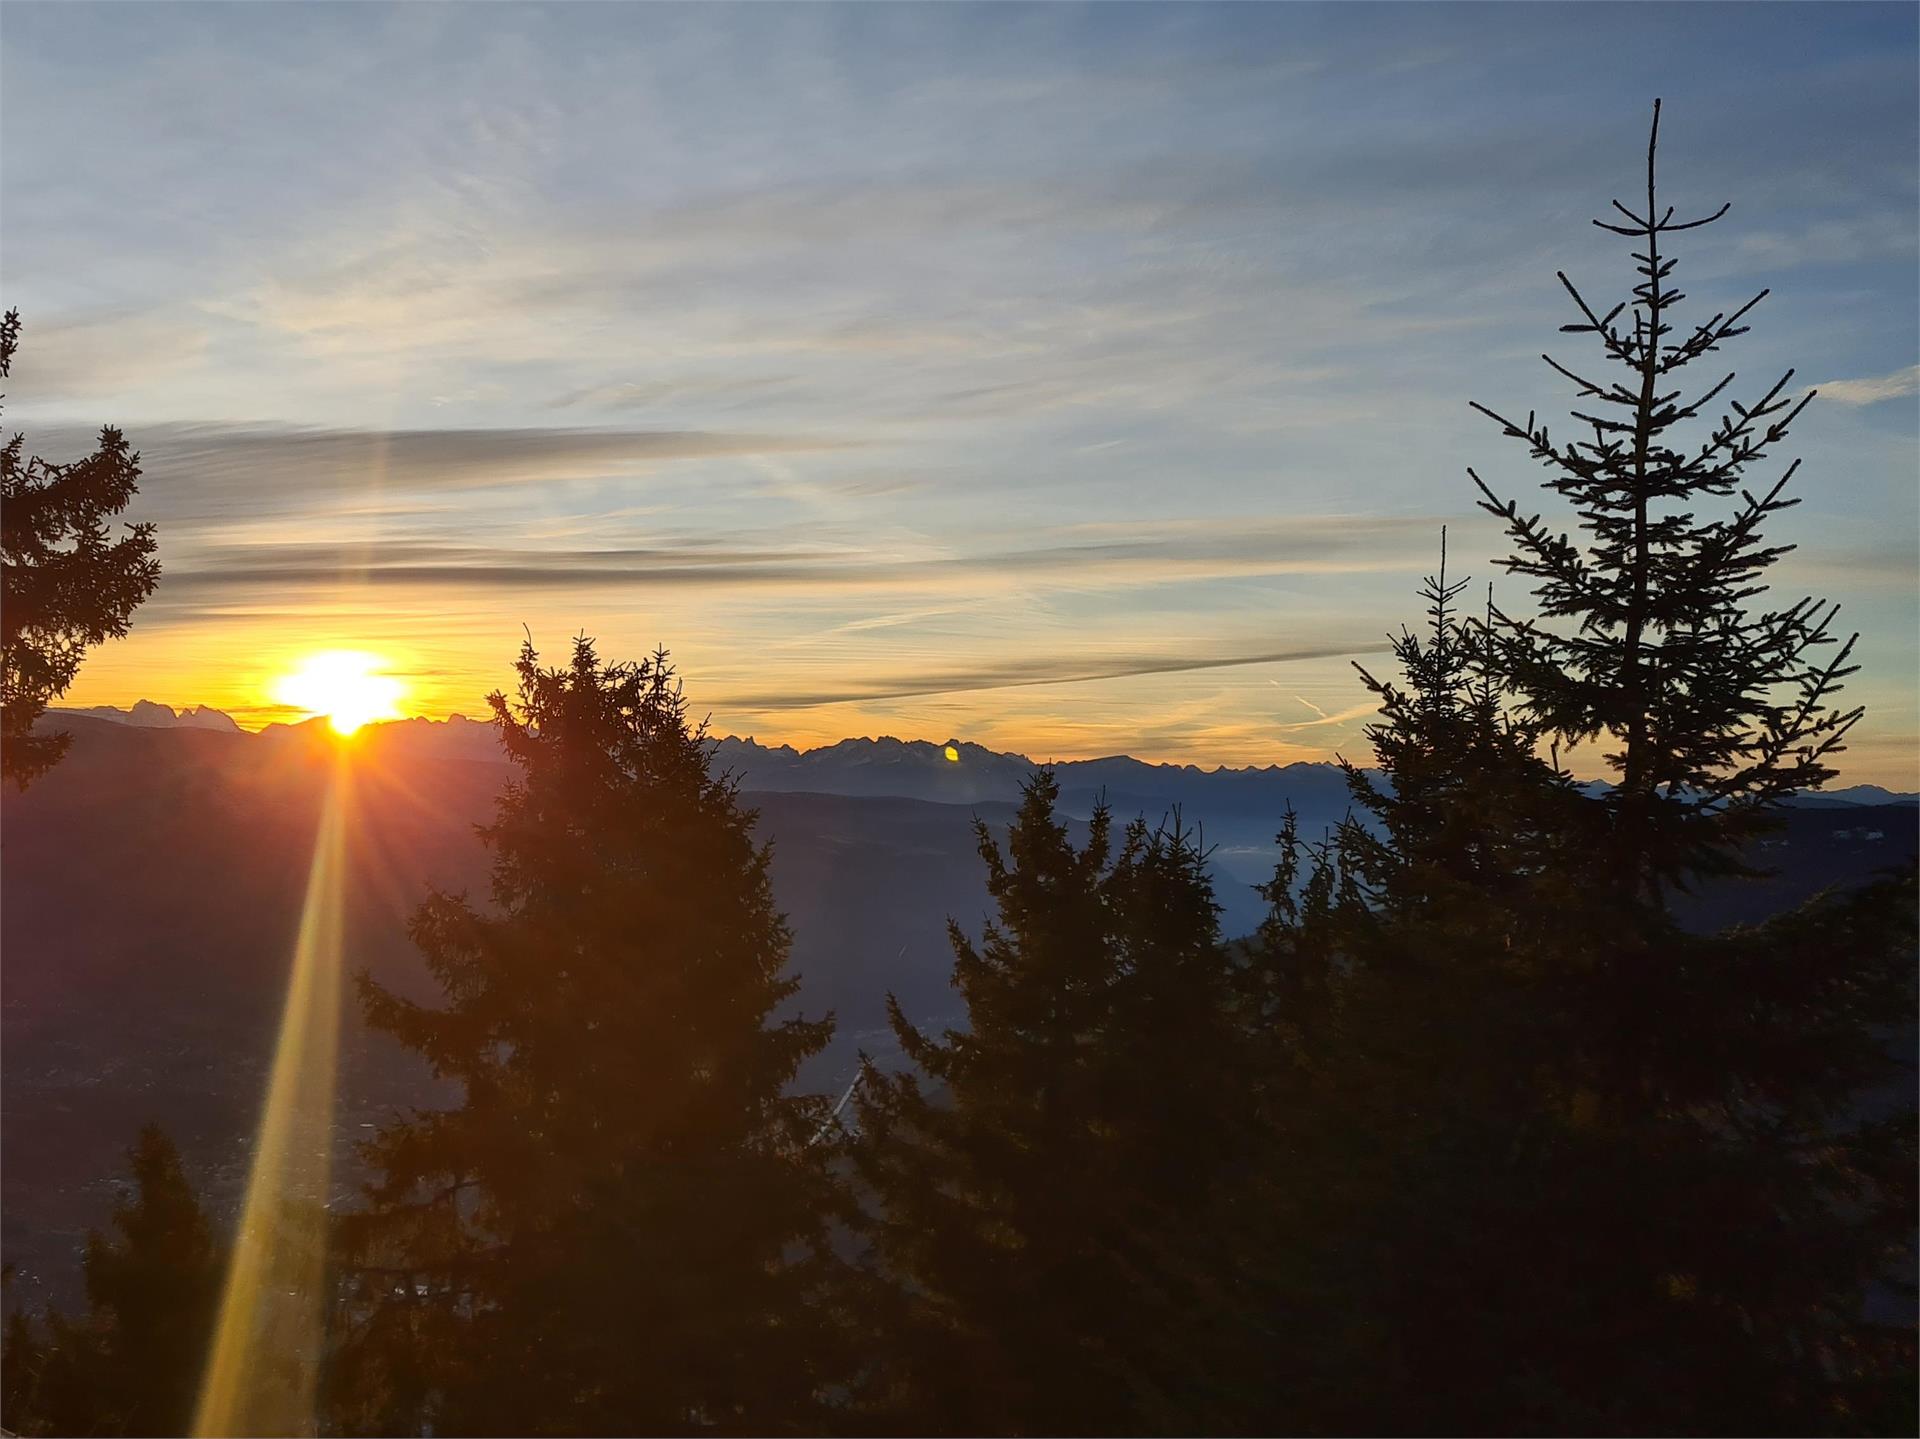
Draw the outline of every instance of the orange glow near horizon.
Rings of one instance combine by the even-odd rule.
[[[404,682],[386,672],[389,664],[378,655],[354,650],[326,650],[307,655],[298,668],[277,681],[272,692],[276,701],[313,715],[325,715],[334,731],[343,736],[350,735],[367,723],[402,718],[398,703],[407,694]]]
[[[999,751],[1064,762],[1123,754],[1151,763],[1252,767],[1370,757],[1361,731],[1372,716],[1352,710],[1365,696],[1344,658],[1140,678],[1113,678],[906,697],[781,703],[777,691],[837,684],[838,673],[780,669],[778,654],[765,648],[749,657],[706,638],[673,653],[695,710],[711,718],[711,731],[804,750],[864,736],[890,736],[942,745],[951,737]],[[403,719],[487,718],[487,692],[514,689],[510,646],[434,629],[431,621],[397,613],[385,620],[327,609],[306,620],[245,621],[216,646],[190,631],[153,627],[97,649],[58,708],[130,707],[138,700],[213,707],[248,730],[330,714],[350,746],[366,737],[347,728]],[[1901,792],[1920,789],[1915,742],[1894,704],[1862,690],[1884,727],[1857,733],[1840,759],[1836,787],[1873,782]],[[1602,744],[1562,754],[1579,780],[1606,776]],[[651,650],[651,631],[637,639],[610,630],[600,644],[603,657],[628,657]],[[564,627],[558,621],[534,625],[550,660]],[[355,707],[330,685],[334,677],[364,699]],[[317,659],[353,655],[349,664]]]

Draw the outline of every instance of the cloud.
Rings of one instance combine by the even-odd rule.
[[[712,431],[567,428],[347,430],[284,425],[145,424],[131,437],[143,456],[142,513],[147,519],[204,518],[313,510],[329,499],[364,495],[463,490],[620,474],[672,461],[841,448],[846,442],[820,437]],[[90,446],[92,435],[53,426],[35,437],[46,454]]]
[[[1387,645],[1327,644],[1248,653],[1195,657],[1163,654],[1095,657],[1042,655],[1030,656],[976,669],[884,676],[831,689],[738,694],[717,693],[710,698],[714,708],[777,711],[835,704],[886,701],[945,694],[1169,674],[1292,661],[1355,657],[1386,651]]]
[[[721,375],[668,377],[652,382],[625,382],[594,385],[558,396],[550,402],[551,409],[582,408],[606,410],[656,409],[693,402],[744,402],[772,392],[790,389],[800,378],[792,374],[732,376]]]
[[[1808,265],[1834,265],[1912,255],[1916,245],[1910,209],[1904,213],[1897,210],[1864,214],[1844,219],[1820,219],[1789,228],[1750,231],[1740,236],[1735,245],[1734,255],[1754,268],[1783,269]]]
[[[118,395],[198,366],[207,357],[209,341],[204,321],[184,306],[140,311],[132,308],[97,310],[39,323],[32,313],[25,314],[20,350],[7,385],[9,399],[16,403],[51,402]]]
[[[1886,400],[1906,397],[1920,393],[1920,365],[1914,365],[1877,377],[1828,381],[1816,387],[1821,398],[1851,407],[1862,407]]]
[[[591,548],[532,548],[388,538],[330,543],[202,543],[170,566],[161,597],[171,603],[215,593],[354,586],[408,588],[456,585],[475,593],[489,589],[582,592],[613,587],[651,586],[972,592],[984,585],[1137,584],[1250,575],[1344,573],[1417,567],[1442,521],[1436,518],[1321,515],[1290,519],[1246,518],[1166,523],[1088,524],[1041,532],[1055,543],[1008,545],[1005,536],[973,536],[974,549],[956,553],[916,544],[887,550],[871,542],[836,542],[834,530],[814,544],[795,544],[792,530],[665,533],[653,544]]]

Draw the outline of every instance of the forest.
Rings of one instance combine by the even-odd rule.
[[[978,931],[950,918],[952,987],[965,1023],[931,1032],[891,1005],[900,1063],[867,1059],[847,1094],[806,1093],[795,1077],[831,1036],[833,1016],[792,1013],[791,935],[744,801],[666,653],[611,659],[584,635],[556,663],[526,642],[491,718],[514,775],[486,827],[487,892],[419,895],[410,932],[439,993],[424,1001],[361,973],[347,1001],[450,1084],[456,1103],[392,1114],[362,1145],[371,1178],[356,1202],[247,1239],[318,1290],[325,1340],[246,1377],[297,1400],[287,1431],[335,1434],[1901,1434],[1915,1425],[1915,875],[1895,872],[1755,923],[1704,929],[1676,917],[1700,884],[1748,871],[1787,799],[1826,783],[1858,713],[1840,698],[1852,651],[1831,606],[1767,591],[1797,464],[1781,454],[1809,395],[1787,375],[1749,394],[1708,368],[1754,313],[1686,311],[1671,251],[1701,224],[1656,200],[1657,106],[1643,194],[1596,223],[1623,240],[1636,278],[1617,304],[1564,284],[1577,358],[1547,362],[1576,398],[1564,431],[1525,410],[1474,406],[1541,471],[1536,504],[1468,478],[1511,547],[1494,586],[1461,580],[1444,538],[1387,669],[1355,678],[1380,709],[1346,770],[1349,818],[1321,835],[1274,813],[1280,856],[1256,931],[1226,933],[1199,820],[1110,811],[1070,826],[1051,770],[1033,772],[1011,824],[973,836],[993,911]],[[9,1305],[0,1409],[15,1434],[217,1433],[204,1393],[234,1250],[167,1133],[130,1131],[126,1198],[85,1251],[86,1306],[72,1313]],[[95,457],[54,467],[5,448],[5,764],[22,788],[62,758],[41,719],[89,646],[120,632],[158,578],[148,531],[109,546],[104,523],[133,493],[138,460],[113,431]],[[1607,785],[1574,776],[1597,753]]]

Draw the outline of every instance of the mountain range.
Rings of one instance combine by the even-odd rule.
[[[54,710],[55,714],[72,714],[145,728],[201,728],[233,733],[241,732],[241,727],[226,713],[205,705],[188,706],[177,712],[167,705],[141,699],[125,710],[110,706],[102,706]]]
[[[1311,818],[1345,813],[1348,791],[1338,766],[1314,762],[1235,768],[1153,763],[1123,755],[1057,762],[993,750],[953,738],[943,742],[862,737],[804,750],[727,735],[715,741],[716,766],[738,776],[743,790],[911,798],[943,803],[1018,802],[1021,786],[1039,764],[1051,763],[1068,810],[1085,815],[1102,796],[1118,814],[1172,815],[1241,828],[1237,821],[1254,816],[1268,830],[1291,803],[1311,832]],[[456,714],[443,721],[416,717],[366,726],[392,752],[425,757],[497,762],[503,760],[492,723]],[[242,732],[230,716],[204,705],[180,710],[140,699],[127,711],[108,706],[54,711],[144,727],[187,727]],[[1894,792],[1877,785],[1863,784],[1800,795],[1792,802],[1806,806],[1920,804],[1920,793]],[[317,718],[295,724],[271,723],[258,733],[268,741],[293,737],[325,725]]]

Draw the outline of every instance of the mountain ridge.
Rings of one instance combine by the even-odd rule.
[[[752,736],[726,735],[713,739],[715,764],[737,776],[743,790],[916,798],[951,803],[1018,800],[1021,785],[1034,769],[1051,764],[1069,808],[1084,813],[1103,795],[1117,812],[1150,811],[1157,805],[1205,812],[1223,818],[1279,815],[1289,803],[1310,814],[1344,808],[1348,796],[1343,772],[1330,761],[1301,761],[1236,767],[1142,760],[1123,753],[1065,761],[1041,760],[951,737],[944,741],[857,735],[811,748],[761,744]],[[421,716],[370,723],[361,732],[375,743],[404,753],[504,763],[491,721],[455,713],[440,721]],[[110,706],[48,710],[48,716],[81,717],[144,728],[195,728],[279,740],[320,732],[324,719],[271,723],[252,733],[210,706],[171,707],[142,699],[126,710]],[[1797,795],[1790,803],[1801,806],[1920,805],[1920,795],[1860,784]],[[1592,780],[1586,788],[1602,791],[1606,782]]]
[[[207,705],[188,705],[176,712],[171,706],[141,698],[127,711],[111,706],[102,706],[49,709],[48,714],[81,716],[144,728],[194,728],[236,733],[245,733],[231,715]]]

